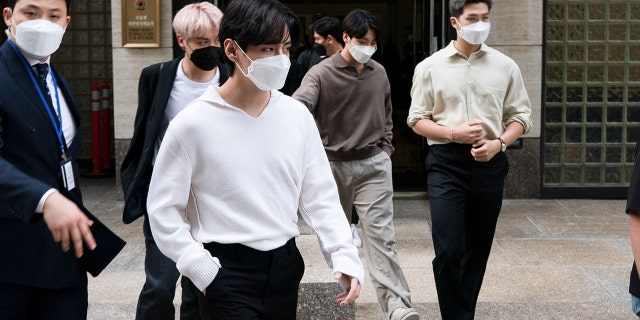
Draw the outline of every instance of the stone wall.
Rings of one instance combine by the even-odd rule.
[[[541,1],[502,0],[495,1],[492,10],[492,31],[486,43],[513,58],[520,67],[532,105],[532,116],[533,128],[525,137],[524,149],[512,149],[508,150],[511,167],[505,192],[505,198],[537,198],[539,194],[539,179],[541,116],[543,6]],[[133,127],[137,104],[137,91],[139,75],[142,68],[151,64],[172,59],[172,54],[171,1],[161,1],[161,44],[159,48],[122,48],[121,8],[119,0],[111,3],[112,9],[113,77],[113,100],[116,168],[119,168],[133,133]],[[520,181],[521,178],[526,178],[525,182]],[[115,175],[119,178],[119,171]]]

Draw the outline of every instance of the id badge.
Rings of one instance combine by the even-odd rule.
[[[70,191],[71,190],[75,188],[75,183],[72,164],[71,160],[66,160],[61,162],[61,169],[63,181],[65,188]]]

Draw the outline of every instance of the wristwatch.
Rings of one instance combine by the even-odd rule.
[[[507,147],[507,145],[504,140],[500,137],[498,137],[499,142],[500,140],[501,146],[501,151],[504,152],[506,151]]]

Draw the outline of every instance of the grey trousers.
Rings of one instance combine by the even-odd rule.
[[[349,161],[330,161],[332,172],[337,184],[340,200],[348,221],[351,221],[352,211],[354,207],[360,219],[362,231],[361,236],[366,260],[371,281],[376,291],[379,303],[385,319],[389,319],[391,312],[399,307],[411,307],[410,291],[407,282],[400,266],[395,247],[395,236],[393,220],[393,202],[392,167],[390,158],[384,151],[372,157],[363,160]]]

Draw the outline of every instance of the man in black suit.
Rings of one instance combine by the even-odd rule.
[[[180,275],[175,263],[160,252],[153,238],[147,217],[146,201],[154,160],[170,120],[193,100],[199,97],[209,85],[219,86],[225,82],[228,76],[225,65],[219,62],[221,51],[218,36],[218,29],[223,13],[208,1],[185,6],[174,16],[173,25],[177,42],[186,54],[174,60],[156,64],[144,68],[139,79],[138,105],[133,136],[121,168],[122,185],[125,198],[123,221],[128,224],[145,214],[143,227],[146,249],[145,266],[146,280],[138,301],[136,319],[174,319],[175,313],[173,302],[177,281]],[[181,319],[199,319],[199,310],[196,297],[189,296],[187,291],[183,290],[182,304],[180,309]]]
[[[8,40],[0,47],[0,155],[0,285],[0,318],[7,319],[86,319],[88,302],[86,272],[77,258],[97,247],[90,227],[95,223],[85,214],[76,177],[81,134],[80,116],[66,80],[49,66],[50,55],[57,50],[69,21],[67,0],[18,0],[9,2],[9,6],[3,9],[3,16],[7,29]]]

